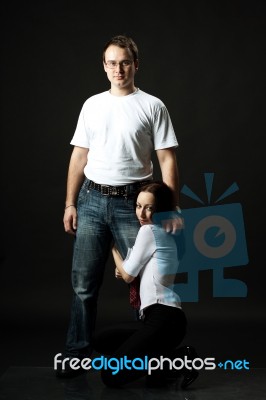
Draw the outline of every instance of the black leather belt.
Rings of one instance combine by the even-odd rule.
[[[90,181],[89,182],[88,188],[99,191],[102,195],[107,196],[112,196],[125,197],[133,193],[142,186],[143,186],[151,182],[152,181],[148,180],[146,181],[142,181],[131,184],[120,186],[115,186],[100,184]]]

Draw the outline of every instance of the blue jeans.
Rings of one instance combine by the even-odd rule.
[[[109,253],[112,242],[115,242],[123,258],[127,255],[127,249],[133,246],[140,226],[135,214],[134,197],[134,190],[133,185],[129,185],[129,192],[127,197],[108,197],[95,190],[88,189],[89,180],[85,179],[80,191],[77,204],[78,218],[78,226],[74,243],[72,270],[72,285],[74,290],[69,328],[68,329],[65,352],[65,355],[69,357],[88,357],[92,351],[92,336],[94,331],[97,311],[97,301],[99,292],[103,279],[105,266]]]

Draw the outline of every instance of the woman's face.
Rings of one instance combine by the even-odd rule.
[[[136,205],[136,214],[139,221],[141,225],[150,224],[152,224],[152,214],[154,213],[155,209],[155,199],[153,194],[148,192],[140,192],[137,198]]]

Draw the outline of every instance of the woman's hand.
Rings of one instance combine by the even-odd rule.
[[[115,277],[118,279],[123,279],[121,274],[117,267],[115,269]]]
[[[123,268],[123,260],[121,255],[115,245],[112,248],[112,252],[114,260],[116,266],[115,271],[115,277],[118,279],[123,279],[126,283],[130,283],[134,278],[134,277],[126,273]]]

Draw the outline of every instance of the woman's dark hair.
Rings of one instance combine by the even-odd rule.
[[[138,49],[136,44],[133,40],[132,38],[122,35],[117,35],[110,39],[105,45],[103,51],[103,60],[105,63],[105,53],[108,47],[112,45],[118,46],[119,47],[128,49],[131,53],[133,57],[133,61],[135,62],[138,58]]]
[[[138,191],[135,198],[135,206],[136,204],[137,198],[140,192],[148,192],[154,195],[155,201],[155,213],[171,211],[175,210],[174,199],[173,193],[171,189],[164,182],[160,181],[152,181],[152,182],[141,187]]]

